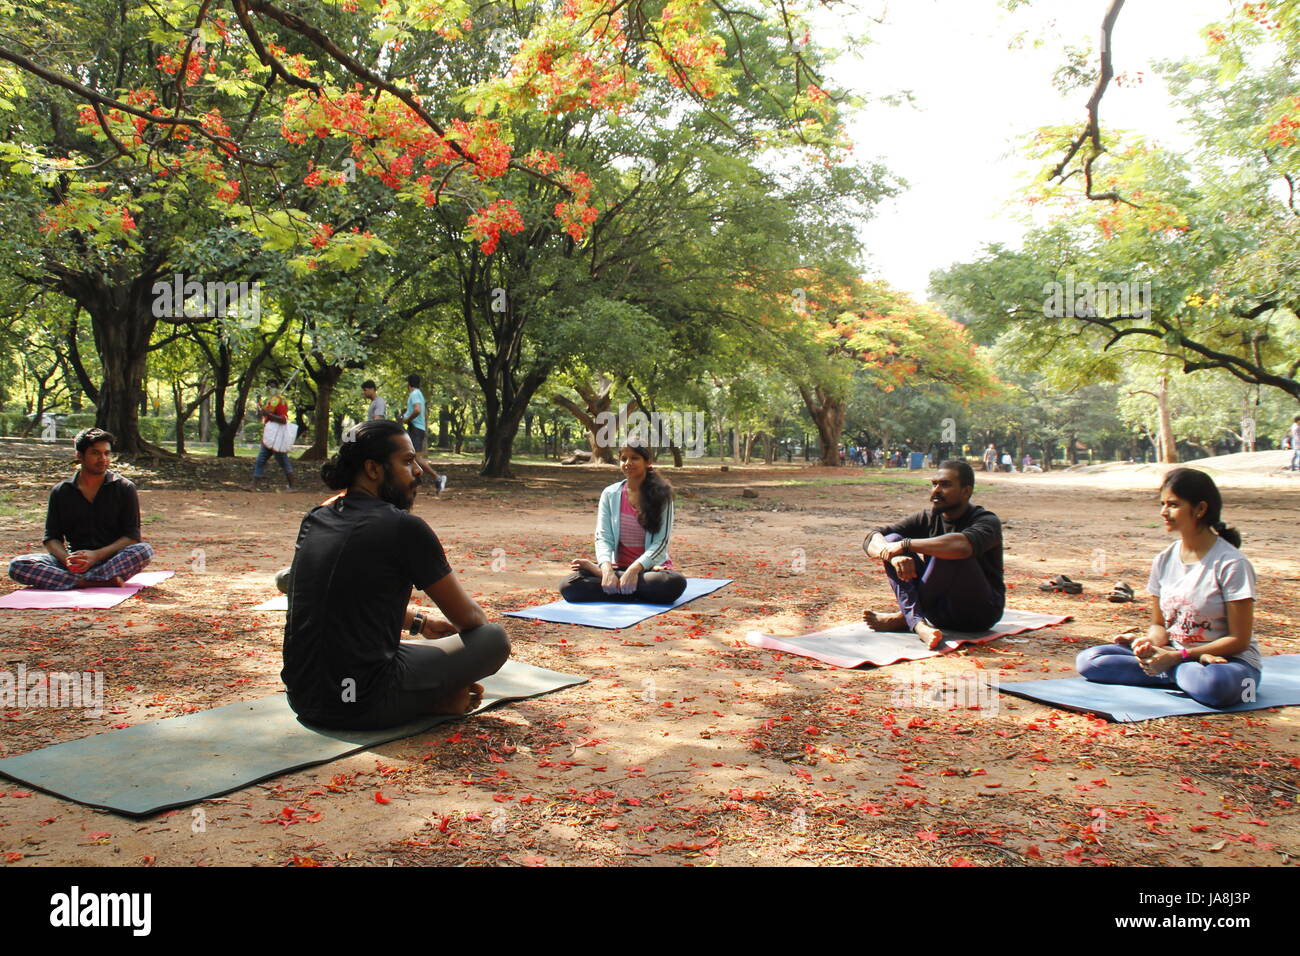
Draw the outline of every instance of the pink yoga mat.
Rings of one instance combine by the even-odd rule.
[[[0,598],[0,609],[107,609],[115,606],[145,587],[152,586],[172,576],[174,571],[147,571],[136,574],[121,587],[88,588],[60,591],[22,588]]]
[[[1006,610],[1003,617],[993,629],[981,633],[947,632],[945,642],[936,650],[930,650],[924,641],[914,633],[876,632],[863,622],[847,624],[802,636],[779,637],[753,631],[745,639],[751,645],[812,658],[838,667],[853,668],[866,664],[879,666],[940,656],[964,645],[981,644],[1007,636],[1060,624],[1070,620],[1070,616],[1055,616],[1016,610]]]

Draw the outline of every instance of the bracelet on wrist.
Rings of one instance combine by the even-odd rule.
[[[426,615],[421,611],[416,613],[413,617],[409,630],[410,635],[417,635],[421,633],[423,625],[426,619]]]

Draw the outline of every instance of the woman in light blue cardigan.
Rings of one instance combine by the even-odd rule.
[[[685,576],[673,569],[668,550],[673,521],[672,488],[653,466],[653,451],[636,439],[629,440],[619,452],[624,479],[605,488],[600,500],[595,531],[596,562],[578,558],[571,563],[572,574],[561,586],[561,595],[570,602],[613,601],[671,605],[686,588]]]

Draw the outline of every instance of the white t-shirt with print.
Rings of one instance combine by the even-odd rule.
[[[1181,541],[1176,541],[1154,558],[1147,591],[1159,599],[1171,646],[1177,649],[1193,649],[1229,634],[1226,610],[1226,602],[1256,597],[1255,571],[1244,554],[1220,537],[1201,561],[1188,564],[1180,560]],[[1261,668],[1261,657],[1256,638],[1252,632],[1250,647],[1233,656],[1256,668]]]

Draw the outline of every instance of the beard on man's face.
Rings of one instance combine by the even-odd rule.
[[[408,485],[403,486],[389,464],[384,462],[384,479],[379,488],[379,497],[383,500],[402,510],[408,511],[412,509],[416,495],[416,490],[420,483],[420,478],[413,479]]]

